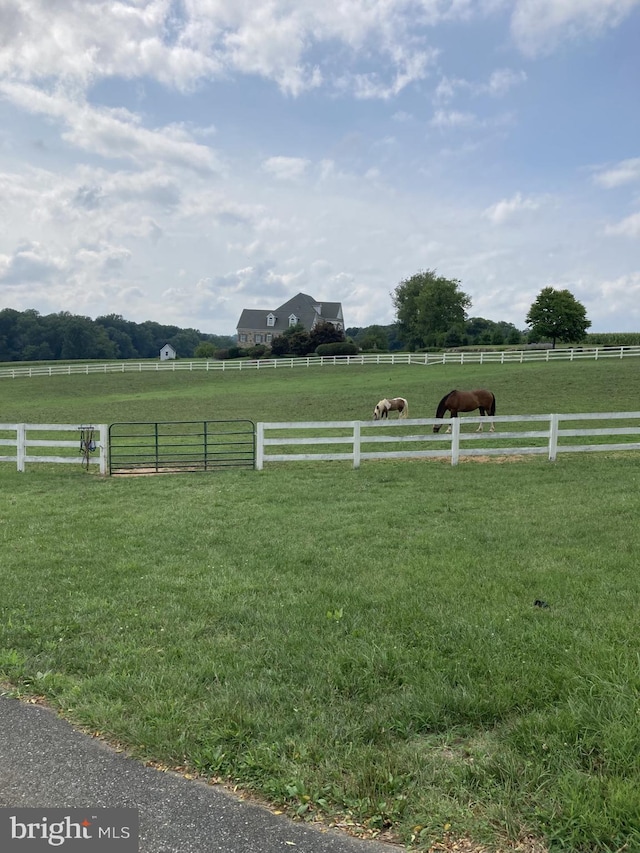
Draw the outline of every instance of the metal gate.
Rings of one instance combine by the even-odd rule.
[[[154,423],[138,422],[112,423],[109,428],[109,473],[113,475],[126,475],[185,472],[200,472],[232,467],[255,467],[255,429],[252,420],[222,420],[214,421],[159,422]]]

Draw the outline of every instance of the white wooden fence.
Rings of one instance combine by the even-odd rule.
[[[102,425],[34,424],[19,423],[15,424],[0,424],[0,451],[4,447],[11,447],[15,449],[13,455],[0,455],[0,462],[16,462],[18,471],[24,472],[26,463],[99,464],[101,474],[107,474],[108,425]],[[86,452],[80,447],[83,435],[87,437],[91,429],[95,449]],[[42,452],[30,453],[31,448],[62,448],[64,455],[47,455]],[[66,437],[52,437],[50,433],[65,433]],[[46,437],[34,438],[32,434],[45,435]],[[13,437],[1,437],[8,433],[14,433]]]
[[[299,358],[290,358],[249,360],[245,359],[184,361],[180,360],[135,362],[131,361],[116,361],[104,363],[74,363],[64,364],[56,362],[31,366],[0,367],[0,378],[13,378],[81,374],[100,374],[157,371],[218,371],[279,369],[301,367],[346,365],[411,365],[516,363],[567,360],[585,360],[617,359],[640,356],[640,346],[618,346],[614,347],[592,347],[561,349],[508,350],[487,352],[387,353],[344,356],[310,356]]]
[[[640,450],[640,412],[604,413],[542,414],[495,416],[492,420],[497,428],[495,432],[488,432],[488,419],[477,415],[450,419],[394,419],[379,421],[263,422],[256,425],[256,470],[262,470],[267,462],[326,461],[349,461],[358,469],[362,460],[404,458],[449,458],[454,466],[464,457],[543,454],[553,461],[559,453]],[[0,462],[15,462],[19,471],[24,471],[27,463],[99,464],[100,473],[107,474],[108,425],[22,424],[0,424],[0,450],[4,447],[14,447],[13,455],[0,455]],[[91,430],[96,445],[91,453],[82,452],[81,437]],[[62,448],[63,454],[52,456],[31,449]],[[443,428],[451,427],[451,433],[433,433],[433,426],[438,424]],[[323,447],[341,445],[345,450],[324,453]],[[480,422],[485,427],[483,432],[472,431]],[[283,448],[285,452],[270,452],[269,448]],[[67,433],[64,437],[51,436],[56,433]]]
[[[453,466],[463,457],[544,454],[553,462],[559,453],[640,450],[640,441],[606,441],[608,437],[640,435],[640,412],[616,412],[612,413],[592,413],[497,416],[491,419],[497,427],[495,432],[469,431],[469,425],[482,424],[488,429],[487,418],[476,416],[451,419],[398,419],[379,421],[349,421],[258,423],[256,441],[256,469],[262,470],[266,462],[324,461],[352,461],[353,467],[358,468],[362,459],[449,457]],[[307,448],[342,444],[348,448],[340,452],[308,452]],[[268,448],[305,448],[303,452],[268,452]],[[452,427],[451,433],[433,433],[432,426]],[[394,444],[394,449],[372,451],[371,446]],[[601,422],[607,426],[576,426],[579,422]],[[610,421],[627,421],[619,426],[611,426]],[[524,424],[524,429],[511,429],[515,424]],[[597,439],[593,444],[586,441],[590,437]],[[430,429],[418,431],[421,426]],[[566,439],[579,439],[568,443]],[[573,422],[574,426],[562,427]],[[266,437],[277,433],[277,437]]]

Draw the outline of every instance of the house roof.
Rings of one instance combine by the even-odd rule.
[[[303,326],[310,331],[316,321],[321,320],[342,322],[342,308],[340,302],[321,302],[304,293],[299,293],[277,308],[269,310],[247,309],[243,310],[237,325],[237,329],[272,329],[277,332],[281,331],[289,327],[289,317],[294,314]],[[275,315],[274,325],[267,326],[267,319],[269,315]]]

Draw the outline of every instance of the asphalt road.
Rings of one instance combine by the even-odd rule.
[[[323,830],[279,816],[260,806],[241,800],[221,788],[148,767],[116,751],[97,739],[78,731],[49,709],[0,695],[0,807],[60,807],[69,808],[138,807],[140,819],[140,853],[274,853],[284,851],[306,853],[394,853],[400,848],[382,842],[357,840],[332,829]]]

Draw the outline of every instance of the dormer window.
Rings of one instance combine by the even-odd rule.
[[[272,327],[275,325],[275,316],[271,313],[267,315],[267,326]]]
[[[289,326],[295,326],[298,322],[298,318],[293,314],[291,314],[288,319],[289,319]]]

